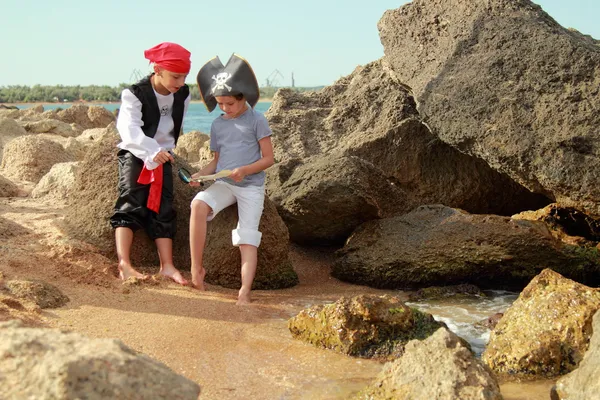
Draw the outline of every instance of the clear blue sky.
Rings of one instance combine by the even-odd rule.
[[[150,71],[142,51],[165,40],[180,43],[192,52],[192,69],[187,82],[194,83],[196,72],[205,61],[217,54],[225,63],[233,51],[250,60],[261,86],[277,69],[284,76],[278,78],[280,85],[290,85],[292,71],[297,86],[329,85],[337,79],[350,73],[355,67],[380,58],[384,54],[377,32],[377,23],[385,10],[397,8],[408,2],[403,0],[303,0],[297,1],[275,0],[229,0],[221,2],[178,0],[109,0],[99,1],[77,0],[5,0],[0,11],[0,86],[41,84],[48,85],[104,84],[114,86],[122,82],[130,82],[133,70]],[[600,0],[535,0],[564,27],[571,27],[600,40]]]

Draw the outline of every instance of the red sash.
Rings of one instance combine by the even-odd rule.
[[[162,190],[163,180],[163,166],[161,163],[158,167],[152,170],[147,169],[145,164],[138,178],[137,182],[141,184],[151,184],[147,203],[147,208],[157,213],[159,212],[160,207]]]

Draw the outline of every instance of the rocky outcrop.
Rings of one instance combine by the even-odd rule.
[[[100,106],[89,106],[82,104],[73,104],[72,106],[63,110],[59,110],[54,113],[52,118],[65,122],[74,126],[76,130],[81,131],[94,128],[106,128],[110,123],[115,121],[115,116],[105,108]]]
[[[87,116],[90,122],[88,126],[83,128],[104,128],[112,123],[116,122],[116,118],[115,114],[104,107],[100,106],[89,106],[87,112]]]
[[[83,161],[80,161],[74,184],[68,194],[68,203],[71,208],[78,209],[78,213],[68,213],[65,219],[65,231],[69,236],[94,245],[101,254],[116,260],[114,232],[109,223],[118,194],[117,184],[118,180],[117,144],[120,139],[114,134],[107,134],[99,141],[91,146]],[[189,239],[189,231],[186,227],[190,214],[190,203],[194,195],[194,189],[177,179],[177,169],[174,167],[174,206],[177,213],[178,227],[177,233],[173,241],[173,253],[175,265],[181,268],[188,268],[190,264]],[[155,245],[141,229],[135,233],[135,237],[131,253],[132,262],[137,266],[158,266],[159,262]]]
[[[65,295],[54,285],[40,281],[14,280],[10,280],[5,282],[4,286],[9,293],[15,297],[28,300],[38,305],[41,309],[56,308],[64,306],[70,299]]]
[[[470,284],[461,284],[457,285],[453,285],[436,287],[436,286],[424,288],[420,289],[413,293],[409,294],[408,300],[412,301],[435,300],[453,298],[483,298],[487,297],[485,293],[480,290],[477,286]]]
[[[590,340],[589,347],[577,369],[558,380],[552,392],[551,400],[587,400],[592,399],[598,396],[600,391],[600,311],[595,314],[593,319],[592,328],[593,333]]]
[[[0,216],[0,239],[5,240],[14,237],[22,236],[26,235],[32,232],[27,228],[23,227],[23,226],[8,219],[4,218]]]
[[[259,227],[262,234],[261,244],[258,249],[258,260],[256,274],[253,284],[253,289],[274,289],[290,287],[298,284],[298,277],[292,266],[289,256],[289,237],[288,230],[278,213],[273,202],[265,198],[264,208]],[[239,248],[232,245],[231,238],[231,231],[237,227],[238,213],[237,204],[222,210],[207,226],[207,241],[204,254],[204,263],[206,271],[206,276],[205,280],[209,283],[237,289],[241,287],[241,258]]]
[[[406,215],[367,222],[357,229],[338,253],[332,271],[334,276],[345,281],[382,288],[416,288],[464,283],[471,283],[483,288],[495,288],[520,289],[545,268],[551,268],[573,279],[593,285],[600,284],[600,254],[597,248],[585,248],[563,244],[552,236],[543,222],[516,220],[503,216],[469,214],[464,211],[437,205],[420,207]]]
[[[29,398],[75,399],[105,399],[112,398],[133,399],[153,399],[196,400],[200,392],[200,388],[198,384],[174,372],[165,365],[124,345],[119,339],[91,339],[76,333],[70,333],[52,329],[26,328],[15,321],[6,323],[0,323],[0,397],[6,399]]]
[[[0,176],[0,197],[10,197],[17,196],[19,193],[19,189],[17,185],[16,185],[10,180],[1,175]]]
[[[68,213],[65,219],[65,230],[68,236],[88,243],[96,247],[101,254],[115,260],[117,259],[114,234],[109,222],[118,194],[118,173],[117,150],[118,137],[112,133],[107,133],[95,144],[91,146],[83,161],[79,162],[74,184],[67,194],[69,207],[77,209],[78,213]],[[267,201],[261,222],[264,244],[259,251],[259,260],[255,288],[274,288],[291,286],[297,282],[297,276],[293,271],[287,255],[288,236],[287,231],[276,211]],[[237,209],[232,208],[224,211],[213,222],[209,223],[208,243],[205,252],[205,260],[208,271],[207,281],[233,288],[240,283],[240,265],[239,250],[231,245],[231,231],[237,223]],[[177,232],[173,242],[173,254],[175,265],[182,269],[188,269],[190,265],[189,234],[190,204],[197,191],[177,178],[177,167],[192,168],[184,159],[177,157],[173,170],[174,194],[174,207],[177,213]],[[160,265],[155,245],[141,229],[135,233],[131,254],[132,263],[138,267],[152,267]]]
[[[419,113],[437,137],[463,152],[482,159],[495,170],[507,174],[518,183],[563,205],[575,207],[596,217],[600,216],[600,115],[596,110],[600,109],[599,85],[600,77],[600,48],[595,40],[576,31],[563,28],[537,5],[528,0],[498,0],[467,2],[460,0],[415,0],[396,10],[386,11],[378,25],[385,56],[398,79],[410,86],[417,102]]]
[[[114,134],[114,135],[118,134],[115,123],[111,123],[111,124],[104,128],[96,128],[88,129],[82,132],[77,138],[78,141],[86,145],[90,145],[98,142],[103,139],[107,135]]]
[[[28,299],[18,298],[4,290],[0,290],[0,327],[2,322],[14,320],[18,320],[25,326],[35,327],[36,326],[43,326],[40,307]],[[1,278],[0,280],[0,286],[3,286]],[[0,376],[0,382],[2,382],[2,376]]]
[[[440,328],[429,337],[421,341],[417,340],[410,341],[406,346],[404,354],[398,359],[386,364],[374,383],[360,393],[355,399],[374,400],[394,399],[405,400],[453,399],[468,400],[501,400],[502,398],[497,380],[491,371],[479,360],[473,354],[456,335],[444,328]]]
[[[533,279],[507,311],[491,333],[489,342],[482,356],[482,360],[497,373],[515,376],[556,377],[572,371],[578,366],[587,350],[592,332],[592,318],[600,308],[600,289],[591,288],[565,278],[553,271],[546,269]]]
[[[39,198],[44,197],[53,198],[59,200],[65,200],[71,191],[75,182],[75,178],[78,166],[78,162],[69,162],[63,163],[54,164],[48,173],[46,173],[34,188],[30,195],[34,198]]]
[[[547,199],[532,194],[504,175],[492,170],[483,161],[466,155],[439,141],[420,120],[413,98],[405,86],[393,76],[385,62],[378,60],[355,70],[352,74],[317,92],[300,94],[290,90],[279,90],[266,116],[274,133],[273,138],[275,157],[278,165],[270,170],[267,189],[290,230],[292,239],[299,242],[343,242],[354,228],[364,221],[406,212],[421,204],[441,203],[475,212],[511,214],[524,209],[538,208],[548,203]],[[364,215],[354,210],[346,210],[348,204],[358,203],[369,212]],[[351,170],[338,160],[356,159]],[[300,198],[322,199],[317,205]],[[368,183],[379,181],[377,185],[364,185],[365,179]],[[361,179],[354,179],[353,173],[359,173]],[[369,201],[354,200],[357,195]],[[338,214],[339,209],[350,215]],[[323,188],[333,189],[324,194]],[[340,224],[344,229],[333,229]],[[380,187],[390,187],[382,192]]]
[[[592,245],[596,242],[600,241],[600,221],[596,220],[572,207],[563,207],[555,203],[538,210],[526,211],[513,215],[512,218],[536,221],[543,221],[549,228],[553,236],[566,243],[576,245]]]
[[[34,118],[40,115],[44,112],[44,106],[41,104],[37,104],[37,105],[20,110],[20,118],[24,120],[28,120],[30,118],[36,119]]]
[[[65,150],[61,145],[51,140],[39,137],[36,135],[26,135],[15,138],[5,145],[0,169],[6,177],[28,181],[36,183],[51,169],[54,164],[59,163],[73,161],[72,155]]]
[[[289,229],[291,238],[294,242],[325,244],[343,242],[357,226],[366,221],[393,215],[410,207],[405,193],[390,181],[383,177],[383,172],[372,164],[354,156],[329,155],[310,158],[299,164],[291,163],[276,166],[272,173],[285,178],[277,189],[272,190],[273,183],[268,184],[270,196],[278,207],[279,212]]]
[[[288,327],[293,337],[317,346],[349,355],[367,358],[386,359],[392,360],[403,354],[406,343],[413,339],[424,340],[444,324],[434,320],[432,316],[413,308],[408,307],[397,298],[388,296],[361,295],[351,298],[342,298],[332,304],[315,306],[304,310],[288,321]]]
[[[3,149],[6,144],[13,139],[27,134],[27,131],[22,127],[12,118],[3,118],[0,114],[0,160],[1,162]]]
[[[482,320],[478,321],[473,325],[478,328],[482,328],[486,329],[493,330],[504,314],[502,313],[496,313]]]
[[[20,123],[26,131],[33,134],[38,133],[49,133],[67,137],[74,137],[80,134],[80,132],[76,130],[69,124],[58,120],[50,119],[42,119],[44,120],[30,121],[24,121]]]
[[[178,140],[177,146],[174,152],[179,156],[187,160],[191,165],[200,161],[200,151],[204,146],[205,142],[209,141],[210,137],[202,132],[196,131],[191,131],[180,136]]]

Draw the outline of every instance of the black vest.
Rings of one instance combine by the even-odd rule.
[[[155,136],[160,120],[160,112],[157,101],[150,79],[151,74],[130,87],[133,94],[139,99],[142,104],[142,117],[143,125],[141,128],[146,136],[153,138]],[[176,144],[181,130],[184,113],[185,101],[189,94],[189,87],[185,85],[174,94],[174,100],[172,110],[172,116],[174,123],[174,128],[173,133]]]

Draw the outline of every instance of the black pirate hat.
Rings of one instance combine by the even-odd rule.
[[[248,62],[243,58],[238,55],[233,54],[224,67],[218,56],[211,59],[201,68],[197,75],[197,82],[202,99],[209,112],[212,112],[217,105],[216,96],[234,96],[242,93],[251,107],[254,107],[258,101],[260,94],[258,83],[253,71]]]

